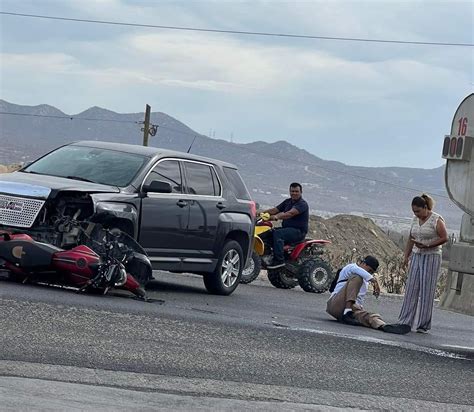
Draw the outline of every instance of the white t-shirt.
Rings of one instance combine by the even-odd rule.
[[[356,275],[362,277],[363,281],[361,288],[357,297],[356,303],[362,306],[363,304],[364,298],[368,288],[368,282],[373,279],[372,275],[361,267],[354,263],[345,266],[341,271],[339,275],[338,282],[334,290],[331,295],[331,297],[338,293],[341,289],[345,286],[346,282],[340,282],[340,281],[349,279],[351,276]]]

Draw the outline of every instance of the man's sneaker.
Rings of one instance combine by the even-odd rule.
[[[405,334],[410,333],[411,329],[410,325],[404,324],[386,324],[382,326],[379,329],[383,331],[383,332],[397,334]]]
[[[342,316],[341,321],[342,322],[349,325],[356,326],[362,326],[362,324],[354,317],[354,313],[351,311],[348,312]]]
[[[429,331],[426,329],[422,328],[418,328],[416,331],[417,333],[428,334]]]
[[[274,261],[269,265],[268,264],[267,269],[275,269],[286,266],[284,261]]]

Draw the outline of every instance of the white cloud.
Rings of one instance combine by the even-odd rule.
[[[135,110],[146,101],[153,102],[153,109],[165,111],[203,132],[216,127],[222,135],[232,132],[242,140],[293,138],[299,145],[309,150],[316,148],[320,156],[351,162],[358,147],[371,145],[374,152],[369,158],[381,162],[387,157],[394,163],[391,155],[401,140],[415,136],[420,145],[401,155],[405,163],[423,158],[433,138],[421,136],[443,135],[459,99],[472,89],[472,51],[468,48],[450,48],[292,39],[191,32],[25,19],[2,16],[1,66],[2,97],[17,103],[50,103],[72,113],[94,105],[102,105],[121,112]],[[468,15],[473,6],[467,2],[390,1],[318,1],[306,2],[232,1],[158,2],[151,0],[83,0],[38,2],[3,0],[2,5],[23,12],[116,21],[195,27],[350,37],[440,41],[470,41],[472,22]],[[340,147],[341,139],[358,133],[358,146]],[[318,134],[336,136],[323,145],[314,142]],[[432,164],[440,164],[437,151]]]
[[[1,70],[8,70],[35,73],[42,73],[40,72],[51,74],[64,73],[77,67],[78,63],[76,59],[72,56],[67,54],[61,53],[1,53]]]
[[[250,44],[245,44],[237,40],[227,37],[217,38],[210,35],[177,33],[173,34],[164,33],[162,34],[147,34],[134,36],[128,40],[131,47],[146,57],[147,65],[146,71],[160,74],[168,84],[186,85],[195,88],[209,88],[213,90],[234,91],[262,90],[271,88],[279,78],[280,69],[273,64],[272,50]]]

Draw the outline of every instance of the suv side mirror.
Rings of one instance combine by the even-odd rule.
[[[170,183],[162,181],[154,180],[149,183],[150,184],[145,184],[142,189],[145,193],[151,192],[154,193],[172,193],[172,187]]]

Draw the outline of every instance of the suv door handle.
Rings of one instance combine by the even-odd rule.
[[[186,201],[182,200],[178,200],[176,204],[180,207],[182,208],[183,207],[187,206],[188,204]]]
[[[226,208],[226,205],[222,202],[218,202],[216,205],[217,208],[222,210],[222,209]]]

